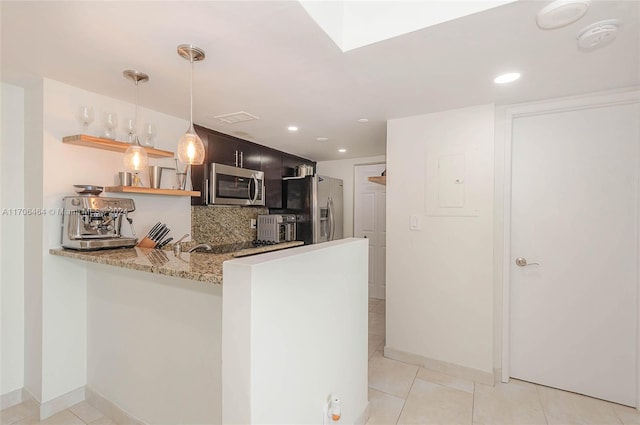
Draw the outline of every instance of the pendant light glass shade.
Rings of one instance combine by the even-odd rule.
[[[125,152],[124,158],[124,162],[125,168],[129,171],[140,171],[147,168],[148,162],[148,156],[145,149],[141,146],[139,144],[137,136],[135,136],[133,145],[127,148]]]
[[[139,144],[138,136],[134,134],[132,145],[125,150],[124,161],[124,166],[129,171],[137,172],[147,168],[148,162],[148,156],[146,150]],[[148,75],[138,71],[131,70],[127,70],[123,72],[124,77],[133,81],[134,81],[136,88],[136,98],[134,118],[134,122],[137,126],[138,94],[138,83],[148,81],[149,79]]]
[[[190,61],[190,116],[189,127],[186,133],[180,139],[177,148],[177,155],[180,162],[190,165],[200,165],[204,163],[205,155],[205,150],[203,142],[194,130],[193,119],[193,62],[203,60],[206,55],[203,50],[191,45],[184,44],[177,47],[178,54],[182,57]]]
[[[189,130],[180,138],[177,149],[177,155],[180,162],[192,165],[199,165],[204,163],[205,152],[203,143],[199,136],[196,133],[192,123]]]

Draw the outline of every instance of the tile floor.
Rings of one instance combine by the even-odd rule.
[[[367,425],[390,425],[399,424],[426,425],[430,424],[501,425],[640,425],[640,413],[635,409],[575,394],[512,379],[509,384],[498,383],[494,386],[479,384],[386,358],[382,354],[385,338],[385,304],[383,300],[369,299],[369,387],[370,417]]]
[[[79,403],[57,414],[50,417],[43,421],[39,421],[36,415],[36,404],[32,401],[28,401],[6,409],[0,412],[0,421],[1,425],[101,425],[115,425],[115,423],[105,416],[99,411],[85,402]]]
[[[426,425],[430,424],[447,425],[578,425],[640,425],[640,413],[635,409],[587,397],[521,381],[513,380],[508,384],[499,383],[491,387],[382,357],[385,338],[385,304],[383,300],[369,299],[369,385],[370,417],[367,425],[393,425],[397,424]],[[84,401],[41,422],[36,419],[34,402],[26,402],[0,412],[1,425],[114,425],[116,424]]]

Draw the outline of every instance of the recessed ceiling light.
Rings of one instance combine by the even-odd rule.
[[[369,121],[369,119],[365,118],[361,118],[357,120],[357,122],[362,123],[368,123]]]
[[[343,153],[344,153],[348,151],[344,148],[340,148],[339,150],[338,148],[338,152]]]
[[[537,15],[536,20],[539,27],[543,29],[554,29],[563,27],[571,24],[579,20],[587,11],[592,0],[556,0],[542,9]]]
[[[507,73],[497,76],[493,81],[497,84],[503,84],[515,81],[519,79],[521,75],[521,74],[517,72],[513,72],[511,73]]]
[[[328,138],[324,137],[318,137],[316,140],[319,142],[325,142],[329,140]]]
[[[288,130],[293,132],[298,131],[298,127],[296,126],[288,126],[287,128]]]

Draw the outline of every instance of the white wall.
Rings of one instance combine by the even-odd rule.
[[[224,262],[223,307],[223,423],[250,424],[321,424],[323,406],[331,394],[340,395],[342,402],[342,424],[354,424],[363,417],[367,404],[367,268],[368,248],[366,240],[350,238]]]
[[[387,348],[481,372],[488,376],[493,373],[493,235],[494,105],[472,107],[388,121],[387,155]],[[465,168],[463,181],[464,209],[438,208],[438,157],[446,154],[465,154]],[[409,231],[410,217],[414,213],[421,220],[421,230]],[[450,215],[463,212],[466,216]]]
[[[216,285],[90,263],[88,267],[88,387],[138,419],[150,424],[221,424],[221,349],[222,327],[222,287]],[[76,260],[61,258],[64,263],[73,264]]]
[[[494,235],[493,243],[494,261],[494,356],[493,365],[494,371],[500,371],[502,367],[503,341],[503,331],[502,327],[503,319],[503,261],[504,239],[504,198],[505,182],[504,175],[505,161],[506,113],[507,107],[503,106],[497,106],[495,111],[496,117],[494,151]]]
[[[24,258],[29,261],[24,270],[25,347],[24,387],[38,400],[42,400],[43,338],[43,299],[42,295],[43,285],[42,249],[43,231],[43,221],[41,215],[27,215],[25,219]],[[25,149],[24,172],[20,177],[24,179],[24,194],[25,208],[43,208],[42,190],[43,184],[43,80],[38,80],[25,88]]]
[[[74,194],[72,184],[93,184],[106,186],[115,185],[117,172],[123,170],[122,154],[61,143],[63,136],[81,133],[81,125],[77,118],[79,105],[93,105],[97,119],[89,128],[89,134],[101,135],[103,114],[108,111],[117,113],[121,124],[118,130],[120,140],[124,138],[123,122],[133,114],[133,104],[83,90],[45,78],[25,86],[25,118],[24,127],[25,151],[24,168],[17,162],[19,173],[13,177],[16,182],[24,181],[24,203],[15,207],[41,208],[48,214],[25,216],[24,238],[13,237],[5,241],[9,244],[19,244],[24,239],[24,254],[30,259],[24,270],[24,327],[29,330],[25,336],[24,386],[41,402],[46,402],[86,384],[87,315],[86,292],[86,265],[50,256],[47,250],[60,246],[62,215],[54,211],[62,207],[62,197]],[[163,221],[170,227],[174,236],[190,232],[190,200],[186,197],[104,194],[110,196],[133,198],[138,209],[131,215],[139,238],[157,221]],[[187,127],[187,121],[142,108],[139,112],[139,123],[155,122],[158,133],[156,148],[174,150],[178,140]],[[150,164],[174,166],[172,159],[150,159]],[[132,234],[126,221],[123,226],[124,234]]]
[[[90,127],[90,133],[100,134],[103,113],[107,111],[117,112],[121,123],[131,114],[134,106],[129,103],[83,90],[51,80],[44,80],[42,149],[43,153],[43,181],[42,202],[45,209],[62,207],[62,197],[73,194],[73,184],[114,185],[116,172],[123,170],[122,154],[61,143],[64,136],[80,133],[81,128],[77,115],[79,105],[93,105],[97,121]],[[43,338],[42,403],[86,384],[86,313],[86,264],[65,261],[61,258],[48,255],[48,249],[61,246],[61,215],[48,215],[43,218],[42,264],[43,270]],[[137,210],[132,216],[138,233],[144,234],[156,220],[166,222],[175,234],[187,233],[190,229],[190,199],[185,197],[155,197],[148,195],[112,195],[133,198],[136,203]],[[150,110],[140,109],[139,123],[149,119],[158,123],[158,140],[157,147],[172,150],[187,124],[184,120],[171,117]],[[124,232],[129,234],[128,223],[123,223]],[[170,160],[163,160],[166,165],[172,165]]]
[[[386,156],[374,156],[341,160],[327,161],[321,161],[317,163],[317,174],[338,178],[343,180],[344,209],[344,238],[353,237],[353,214],[354,192],[354,166],[358,165],[378,163],[382,163],[386,161]]]
[[[0,208],[3,212],[0,221],[0,238],[1,328],[1,377],[0,394],[6,394],[24,387],[24,216],[16,214],[11,209],[24,207],[24,181],[21,177],[24,166],[24,92],[22,88],[2,83],[1,90],[2,105],[0,115],[1,119],[0,196]]]

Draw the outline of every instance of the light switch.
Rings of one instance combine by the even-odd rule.
[[[421,230],[421,218],[418,214],[414,214],[410,216],[410,230]]]

